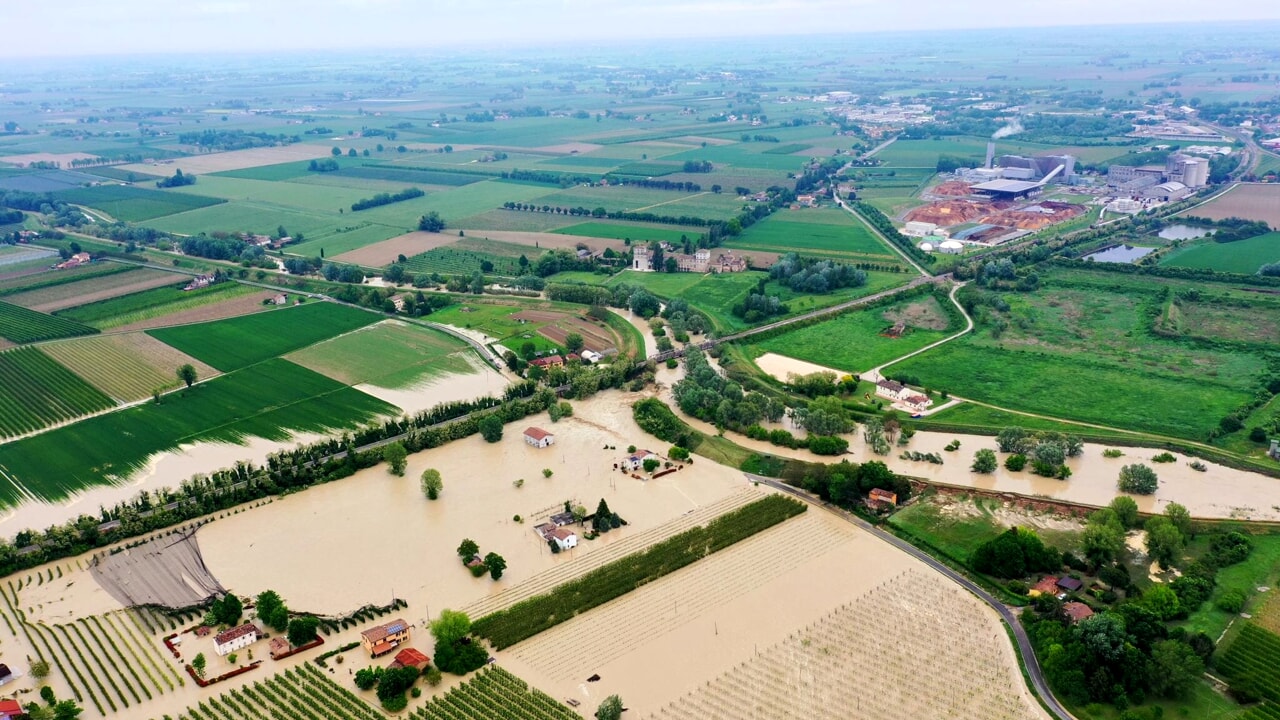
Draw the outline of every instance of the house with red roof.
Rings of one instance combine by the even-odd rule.
[[[430,664],[429,658],[424,654],[416,649],[411,647],[407,647],[397,652],[393,661],[388,667],[391,668],[412,667],[420,671],[424,671]]]
[[[250,645],[258,640],[262,634],[261,630],[252,624],[244,624],[225,631],[215,636],[214,643],[215,651],[219,656],[223,656]]]
[[[25,713],[18,702],[12,699],[4,699],[0,701],[0,720],[15,720],[21,716],[25,716]]]
[[[538,427],[530,427],[525,430],[523,435],[526,443],[531,446],[538,448],[545,448],[555,443],[555,435]]]
[[[1094,611],[1087,605],[1083,603],[1074,601],[1063,604],[1063,612],[1074,625],[1094,615]]]

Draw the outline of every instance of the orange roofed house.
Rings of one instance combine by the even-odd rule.
[[[393,661],[388,667],[391,668],[412,667],[420,671],[425,670],[430,664],[429,658],[417,649],[411,647],[407,647],[397,652]]]
[[[897,498],[896,493],[878,488],[873,488],[869,493],[867,499],[867,504],[874,508],[886,508],[891,509],[897,506]]]
[[[1074,624],[1078,623],[1090,617],[1094,614],[1093,610],[1086,604],[1079,602],[1068,602],[1063,605],[1063,612],[1070,620]]]
[[[385,654],[393,650],[399,645],[409,639],[410,632],[408,623],[401,619],[397,619],[388,623],[365,630],[361,634],[361,640],[362,644],[372,657],[377,657]]]

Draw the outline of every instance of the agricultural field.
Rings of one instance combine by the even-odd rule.
[[[232,282],[222,282],[203,288],[185,291],[179,286],[164,286],[98,301],[79,304],[55,313],[58,317],[74,320],[102,330],[113,329],[232,299],[262,291],[257,288]],[[176,276],[165,274],[171,279]]]
[[[215,369],[166,345],[142,332],[96,336],[49,343],[39,349],[101,391],[121,402],[131,402],[146,399],[154,392],[167,390],[180,385],[175,370],[186,363],[196,368],[199,379],[208,379],[219,374]]]
[[[336,682],[308,662],[271,676],[264,681],[256,681],[207,699],[177,715],[177,720],[261,720],[265,718],[287,718],[291,720],[382,720],[385,716],[354,693]]]
[[[1048,717],[1022,686],[1021,678],[1009,668],[1012,651],[1005,633],[991,631],[985,609],[963,591],[918,572],[907,572],[852,602],[843,605],[728,672],[647,717],[656,720],[705,720],[711,718],[747,720],[799,717],[829,719],[906,720],[917,718],[963,717],[1008,720]],[[875,692],[865,693],[859,681],[870,676],[882,678]],[[895,627],[893,634],[881,631],[883,627]]]
[[[318,343],[285,356],[289,360],[348,385],[366,383],[389,388],[409,387],[429,378],[447,374],[467,374],[474,370],[467,358],[472,352],[471,347],[454,337],[438,331],[397,321],[382,321]]]
[[[1112,280],[1113,275],[1078,271],[1054,273],[1043,276],[1046,287],[1033,293],[1001,293],[1010,310],[1000,311],[980,306],[974,333],[885,369],[886,374],[911,376],[924,386],[1003,407],[1104,425],[1204,441],[1220,420],[1252,396],[1267,364],[1258,352],[1211,347],[1200,343],[1155,335],[1151,326],[1163,296],[1159,288]],[[1133,383],[1134,373],[1142,373],[1143,383]],[[1156,405],[1163,409],[1158,415],[1149,411]]]
[[[110,184],[93,187],[72,189],[57,193],[55,198],[71,204],[82,205],[102,212],[117,220],[132,222],[140,222],[222,203],[222,199],[196,194],[175,193],[129,185],[117,185]]]
[[[536,203],[559,207],[584,207],[590,209],[602,207],[609,211],[650,212],[661,215],[680,216],[688,215],[711,220],[726,220],[738,213],[742,205],[741,201],[731,194],[715,194],[707,190],[695,193],[690,193],[626,186],[611,186],[597,187],[577,187],[556,191],[538,198]],[[505,200],[500,200],[494,206],[501,206]],[[512,197],[507,200],[519,201],[519,198]]]
[[[41,313],[4,302],[0,302],[0,337],[16,343],[25,343],[67,337],[71,337],[97,333],[96,329],[71,320]]]
[[[380,315],[367,311],[331,303],[316,302],[299,306],[208,323],[158,329],[147,331],[151,336],[220,370],[227,372],[255,364],[378,321]]]
[[[507,277],[515,277],[522,271],[517,259],[523,255],[536,257],[541,251],[533,247],[469,236],[460,238],[456,242],[409,257],[403,265],[409,272],[418,273],[470,276],[477,272],[484,272],[484,263],[490,263],[492,267],[487,273]]]
[[[557,330],[562,326],[571,327],[579,321],[583,306],[540,302],[526,302],[512,301],[505,304],[492,301],[474,302],[465,300],[458,304],[449,306],[431,314],[430,321],[481,332],[516,353],[525,342],[532,343],[538,352],[563,352],[563,346],[550,338],[559,337],[566,331]],[[607,340],[610,346],[617,347],[619,341],[614,331],[591,325],[596,335]],[[585,338],[589,336],[580,328],[575,328]]]
[[[557,234],[586,237],[606,238],[642,242],[663,241],[673,244],[682,243],[684,238],[694,240],[705,233],[705,230],[693,228],[681,229],[677,227],[647,224],[603,221],[593,221],[571,225],[553,230]]]
[[[126,264],[106,262],[95,262],[85,265],[59,270],[51,269],[52,259],[41,263],[43,271],[36,273],[25,273],[18,277],[8,279],[0,283],[0,296],[8,296],[23,292],[83,281],[93,277],[136,271],[135,267]]]
[[[768,351],[856,374],[866,371],[942,339],[960,329],[934,296],[883,307],[845,313],[835,318],[789,332],[749,346],[749,353],[754,357]],[[899,337],[892,337],[887,333],[899,320],[905,323],[906,331]]]
[[[1244,622],[1239,632],[1226,648],[1219,651],[1214,660],[1214,666],[1229,681],[1233,682],[1251,678],[1258,693],[1264,698],[1274,703],[1280,703],[1280,635],[1265,630],[1251,622]]]
[[[26,494],[54,502],[85,488],[124,480],[144,466],[153,454],[173,450],[180,445],[201,442],[241,443],[250,436],[283,441],[296,432],[329,432],[353,427],[381,416],[400,414],[396,407],[285,360],[273,359],[201,383],[186,391],[166,395],[160,404],[147,403],[91,418],[0,446],[0,463],[5,469],[0,486],[0,504],[14,505]]]
[[[31,348],[18,348],[0,352],[0,437],[12,437],[109,408],[114,404],[110,398],[69,371],[39,349]]]
[[[69,308],[168,285],[185,284],[189,277],[161,270],[139,268],[124,272],[95,276],[75,282],[53,285],[5,296],[5,301],[39,312],[54,313]]]
[[[330,157],[330,146],[299,143],[283,146],[265,147],[204,154],[198,156],[184,157],[163,165],[133,164],[120,166],[121,171],[129,172],[156,173],[170,176],[179,167],[185,173],[201,175],[282,163]]]
[[[412,720],[488,720],[495,717],[509,717],[524,720],[576,720],[581,716],[564,705],[498,666],[492,666],[479,672],[471,679],[443,695],[438,696],[408,716]]]
[[[1270,184],[1239,184],[1207,203],[1189,210],[1186,214],[1218,220],[1233,217],[1267,222],[1274,229],[1280,229],[1280,185]]]
[[[1162,256],[1159,266],[1180,267],[1246,274],[1255,274],[1263,264],[1280,262],[1280,231],[1266,234],[1230,243],[1218,243],[1208,240],[1187,245]]]
[[[839,209],[803,209],[776,213],[746,229],[742,235],[727,242],[727,247],[747,249],[763,249],[781,254],[792,252],[835,257],[850,262],[869,260],[891,264],[896,263],[896,257],[864,224],[847,212]]]
[[[1244,611],[1252,615],[1254,623],[1275,633],[1278,618],[1274,610],[1280,608],[1270,590],[1262,594],[1258,588],[1274,588],[1280,576],[1280,534],[1250,534],[1249,538],[1254,548],[1245,560],[1219,570],[1213,592],[1208,601],[1179,625],[1192,633],[1200,631],[1217,638],[1238,618],[1238,613],[1228,613],[1216,607],[1216,602],[1230,591],[1244,592],[1246,599]],[[1199,533],[1186,550],[1191,557],[1201,557],[1206,554],[1213,535]]]

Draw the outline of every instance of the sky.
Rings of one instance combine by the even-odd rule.
[[[0,43],[0,57],[32,57],[189,52],[376,49],[381,48],[429,50],[450,47],[586,43],[690,37],[722,37],[973,28],[1258,20],[1280,20],[1280,3],[1257,0],[1161,0],[1157,3],[1135,0],[759,0],[46,0],[42,1],[0,0],[0,19],[6,30]]]

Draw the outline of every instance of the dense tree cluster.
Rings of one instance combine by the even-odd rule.
[[[301,138],[297,135],[273,134],[262,132],[251,132],[240,130],[219,130],[208,129],[200,131],[182,132],[177,138],[182,145],[194,145],[203,150],[228,151],[288,144],[300,142]]]
[[[393,194],[389,193],[380,193],[369,198],[365,198],[357,201],[351,205],[351,210],[355,212],[414,199],[425,196],[425,192],[418,188],[412,187]]]
[[[683,172],[688,173],[709,173],[713,171],[714,167],[713,163],[707,160],[688,160],[683,163]]]
[[[847,287],[860,287],[866,284],[867,276],[865,272],[850,265],[815,258],[803,257],[795,253],[789,253],[779,258],[770,268],[769,277],[794,291],[812,294],[823,294]]]
[[[1003,578],[1021,578],[1033,573],[1057,571],[1062,565],[1062,554],[1055,549],[1045,545],[1036,533],[1029,529],[1014,527],[993,539],[977,546],[970,560],[971,566],[979,572]]]
[[[437,211],[431,211],[420,217],[418,223],[418,230],[429,232],[441,232],[447,227],[446,223]]]
[[[155,184],[157,188],[173,188],[194,185],[196,182],[196,176],[183,173],[181,169],[177,169],[174,175],[158,180]]]
[[[685,357],[685,376],[673,386],[673,395],[681,411],[688,415],[731,429],[738,430],[767,421],[774,422],[780,420],[786,408],[780,401],[757,392],[744,392],[741,386],[717,373],[703,353],[695,349],[688,352]]]
[[[320,160],[311,160],[308,166],[308,171],[315,172],[334,172],[338,171],[342,168],[334,158],[327,158]]]
[[[478,669],[484,665],[488,657],[488,653],[479,641],[471,636],[471,622],[467,615],[460,611],[445,609],[436,620],[431,622],[430,631],[435,640],[435,666],[444,672],[463,675]]]

